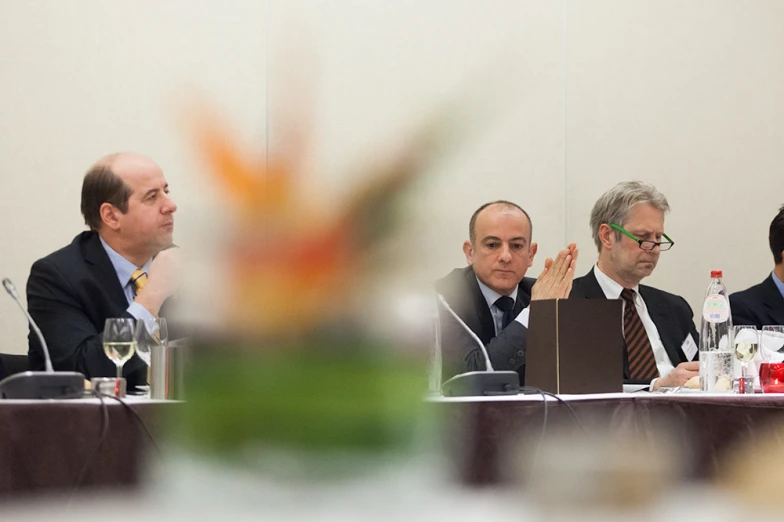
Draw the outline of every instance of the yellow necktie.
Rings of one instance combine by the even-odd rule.
[[[147,280],[147,276],[146,272],[137,269],[132,275],[131,279],[131,283],[133,283],[135,287],[135,294],[137,295],[141,292],[145,285]]]

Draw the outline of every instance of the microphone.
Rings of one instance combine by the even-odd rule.
[[[443,396],[470,396],[515,395],[519,393],[520,386],[518,372],[509,370],[503,371],[495,371],[491,363],[486,347],[479,337],[473,332],[449,305],[441,294],[437,294],[438,301],[470,336],[480,348],[484,356],[486,367],[486,371],[475,371],[462,373],[454,376],[443,383],[441,387]]]
[[[45,360],[45,372],[54,373],[47,345],[41,331],[27,310],[22,304],[15,286],[9,278],[4,278],[2,281],[3,286],[25,315],[29,324],[35,333],[43,349]]]
[[[3,286],[25,315],[28,322],[41,344],[45,359],[45,372],[28,371],[10,376],[0,381],[0,397],[15,399],[38,399],[67,398],[82,397],[84,390],[84,375],[77,372],[55,372],[52,365],[49,350],[41,331],[26,308],[22,304],[15,286],[9,278],[4,278],[2,282]]]
[[[448,304],[443,295],[437,294],[440,303],[472,338],[480,347],[485,359],[486,367],[486,371],[495,371],[490,360],[489,355],[484,344],[481,340],[465,323]]]

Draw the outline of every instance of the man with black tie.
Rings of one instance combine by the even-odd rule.
[[[125,317],[151,322],[157,317],[165,301],[177,291],[181,263],[179,249],[171,248],[176,205],[170,196],[168,184],[160,167],[150,159],[139,154],[123,153],[103,157],[85,175],[82,187],[81,211],[90,230],[77,235],[71,244],[33,263],[27,286],[28,310],[39,326],[48,345],[55,370],[79,371],[88,378],[116,375],[116,366],[103,354],[102,333],[106,318]],[[135,354],[123,367],[123,375],[127,378],[129,389],[146,382],[146,364]],[[37,337],[29,334],[29,359],[32,370],[44,369],[43,354]]]
[[[548,257],[545,268],[538,280],[524,277],[537,251],[537,244],[531,242],[532,226],[528,214],[516,204],[506,201],[494,201],[481,206],[472,216],[469,225],[469,239],[463,243],[463,250],[469,267],[456,269],[435,284],[436,291],[443,296],[451,308],[479,338],[485,346],[494,370],[518,370],[521,385],[524,381],[524,365],[530,300],[564,298],[569,295],[578,251],[574,244],[559,253],[554,261]],[[485,359],[480,346],[448,312],[439,308],[443,364],[442,377],[446,379],[463,372],[485,370]]]
[[[782,206],[770,225],[769,232],[769,243],[775,265],[769,277],[765,278],[761,283],[731,295],[730,300],[733,324],[738,325],[755,325],[758,329],[765,325],[784,325],[784,206]]]
[[[664,232],[664,216],[669,210],[667,199],[654,186],[638,182],[622,182],[601,196],[592,209],[590,221],[593,238],[599,253],[598,261],[588,274],[574,280],[570,298],[624,299],[623,323],[626,348],[624,355],[624,377],[627,383],[650,383],[652,392],[663,386],[670,387],[680,386],[698,374],[698,335],[693,322],[692,310],[682,297],[640,284],[641,280],[651,274],[655,268],[661,252],[670,249],[674,244]]]

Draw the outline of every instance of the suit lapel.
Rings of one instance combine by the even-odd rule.
[[[94,232],[90,232],[91,236],[84,241],[82,248],[85,262],[93,266],[93,274],[107,294],[112,303],[117,306],[121,310],[125,310],[128,306],[126,297],[122,286],[119,281],[113,266],[109,258],[100,241],[99,235]]]
[[[681,340],[673,338],[676,326],[670,313],[670,308],[666,303],[659,299],[659,295],[649,287],[641,285],[639,287],[640,294],[646,305],[649,314],[656,327],[665,350],[674,366],[679,363],[687,360],[682,354],[680,347]]]
[[[592,299],[606,299],[604,292],[598,282],[595,275],[594,270],[596,268],[592,268],[590,272],[581,279],[581,290],[585,298]]]
[[[763,305],[767,308],[770,315],[775,321],[773,324],[784,325],[784,299],[772,278],[774,276],[768,276],[762,286],[764,292],[763,299]]]
[[[513,309],[512,316],[513,318],[518,316],[526,306],[525,299],[522,294],[522,290],[518,286],[518,290],[516,298],[515,305]]]
[[[476,311],[472,314],[465,314],[464,320],[467,324],[479,337],[485,344],[489,343],[491,339],[495,336],[495,328],[491,312],[478,284],[476,276],[472,268],[469,267],[465,274],[466,280],[473,302],[472,310]]]

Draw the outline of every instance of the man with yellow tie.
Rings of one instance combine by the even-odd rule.
[[[81,210],[89,230],[78,235],[71,244],[33,263],[27,286],[28,310],[38,324],[48,345],[55,370],[79,371],[88,378],[115,375],[117,367],[103,354],[102,333],[106,318],[127,317],[149,322],[158,317],[165,302],[178,289],[181,255],[172,242],[176,205],[170,196],[168,184],[160,167],[148,157],[132,153],[121,153],[107,156],[99,160],[85,175],[82,187]],[[135,355],[122,368],[130,389],[146,382],[146,365]],[[32,370],[43,369],[43,354],[36,335],[29,335],[29,359]]]

